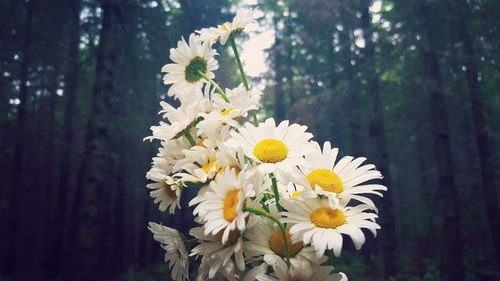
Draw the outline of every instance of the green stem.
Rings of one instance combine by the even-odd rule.
[[[247,91],[250,89],[244,70],[241,62],[240,58],[235,41],[233,36],[231,35],[229,38],[230,43],[234,54],[244,86]],[[258,121],[257,119],[255,110],[252,110],[251,112],[253,120],[255,126],[258,126]]]
[[[272,196],[270,194],[266,193],[265,192],[263,198],[261,202],[262,208],[268,212],[269,212],[269,208],[268,207],[265,203],[266,202],[272,198]]]
[[[221,95],[224,100],[224,101],[229,102],[229,100],[224,92],[220,87],[214,80],[209,77],[204,73],[199,70],[198,69],[198,74],[204,79],[212,85],[215,89],[217,93]]]
[[[331,265],[335,266],[334,261],[335,261],[334,258],[335,258],[333,250],[327,250],[326,252],[329,260],[328,260]]]
[[[282,223],[276,218],[267,212],[263,210],[255,209],[257,208],[250,207],[246,206],[248,207],[245,207],[245,211],[264,217],[265,217],[271,220],[277,224],[281,231],[282,237],[283,237],[285,253],[286,257],[285,261],[286,261],[288,268],[290,268],[290,253],[288,244],[288,240],[286,234],[286,229]]]
[[[269,193],[265,193],[264,196],[264,198],[266,201],[272,198],[272,197]]]
[[[193,138],[188,130],[186,130],[188,129],[184,130],[184,135],[187,139],[189,142],[191,146],[195,146],[196,144],[195,140]]]
[[[248,91],[249,90],[249,86],[244,71],[239,55],[234,38],[233,36],[230,36],[229,40],[234,54],[236,59],[237,64],[239,69],[242,80],[246,90]]]
[[[199,240],[195,238],[187,240],[186,239],[186,243],[189,245],[191,245],[191,244],[196,242]]]
[[[283,210],[282,206],[279,204],[280,198],[278,190],[277,183],[275,176],[272,173],[271,175],[272,185],[272,189],[275,199],[277,208],[279,212],[282,212]]]

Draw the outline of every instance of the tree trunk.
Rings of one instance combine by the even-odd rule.
[[[454,163],[451,151],[448,121],[443,90],[443,86],[442,77],[435,44],[435,35],[430,27],[426,5],[421,3],[420,8],[420,16],[423,22],[424,33],[428,42],[427,46],[423,46],[423,61],[427,73],[428,85],[431,97],[430,108],[434,141],[434,154],[436,158],[438,181],[438,187],[441,209],[444,219],[444,236],[446,240],[443,244],[445,255],[445,272],[449,281],[464,281],[463,263],[462,238],[460,224],[460,218],[457,212],[459,210],[458,191],[455,181],[454,174]]]
[[[93,99],[85,145],[84,164],[82,170],[82,178],[78,181],[79,189],[83,191],[80,198],[75,199],[81,202],[76,218],[79,225],[75,243],[75,249],[78,254],[72,258],[72,267],[74,274],[73,280],[96,280],[103,269],[98,263],[100,239],[101,229],[99,209],[99,195],[108,187],[110,171],[110,126],[108,121],[112,118],[111,102],[114,92],[114,72],[117,44],[115,38],[119,32],[118,27],[118,19],[120,12],[119,2],[115,0],[101,0],[101,7],[103,12],[102,27],[100,34],[100,42],[97,56],[93,94]]]
[[[293,21],[290,11],[288,15],[284,21],[284,31],[285,37],[284,35],[285,43],[284,41],[285,51],[285,66],[286,64],[285,74],[287,85],[287,90],[289,101],[289,106],[292,107],[299,98],[299,94],[297,90],[296,92],[294,81],[293,56],[294,47],[292,43],[292,37],[294,33],[293,26]]]
[[[474,38],[468,27],[466,13],[468,8],[466,2],[462,1],[458,4],[459,20],[459,25],[457,28],[464,49],[466,73],[468,85],[468,89],[472,112],[476,142],[479,158],[483,189],[482,194],[486,204],[486,211],[493,242],[494,246],[497,267],[500,268],[500,224],[498,203],[494,175],[495,170],[492,156],[490,130],[487,120],[487,113],[485,109],[481,87],[478,78],[479,69],[476,62],[475,53],[473,45]]]
[[[120,172],[124,170],[124,164],[120,165],[119,163],[120,170],[119,168],[115,189],[116,195],[113,214],[114,212],[112,243],[113,243],[112,248],[113,272],[118,275],[124,268],[124,251],[123,251],[125,243],[125,190],[126,186],[125,184],[124,175]]]
[[[345,76],[345,81],[347,81],[346,88],[346,92],[348,96],[348,100],[347,104],[349,109],[347,112],[349,115],[350,141],[352,149],[351,150],[354,156],[361,156],[363,153],[363,148],[361,136],[361,125],[360,114],[361,110],[360,91],[360,87],[357,66],[352,64],[351,61],[355,59],[355,53],[351,51],[352,40],[351,42],[352,27],[347,23],[352,20],[345,8],[340,8],[340,16],[343,28],[342,32],[339,29],[340,56],[342,59],[342,65]]]
[[[72,154],[72,148],[74,133],[72,129],[77,97],[77,86],[79,67],[78,59],[79,55],[79,47],[80,33],[79,26],[80,0],[68,1],[70,5],[71,11],[70,21],[68,25],[69,31],[68,52],[66,60],[65,86],[64,90],[65,104],[64,113],[63,140],[61,150],[61,162],[60,171],[58,177],[56,196],[55,209],[51,232],[51,251],[47,254],[50,261],[48,271],[50,278],[55,278],[61,274],[61,269],[65,267],[63,256],[65,243],[64,242],[65,225],[66,225],[65,219],[67,212],[67,195],[72,157],[68,157]]]
[[[29,91],[27,86],[29,69],[31,62],[31,43],[32,37],[33,1],[26,2],[26,11],[25,32],[23,42],[21,49],[21,61],[19,78],[20,82],[19,97],[20,102],[17,107],[17,121],[15,133],[15,144],[10,183],[9,202],[7,229],[7,244],[4,265],[4,269],[7,276],[12,276],[16,273],[17,259],[17,239],[19,227],[19,214],[21,206],[20,193],[22,189],[23,167],[23,160],[24,154],[26,121],[28,106]]]
[[[372,105],[372,116],[369,133],[371,137],[375,142],[378,153],[378,165],[379,169],[384,176],[384,184],[388,186],[388,190],[384,195],[380,212],[382,232],[381,233],[381,242],[384,265],[384,275],[386,281],[391,277],[395,277],[397,273],[397,266],[396,251],[398,250],[395,227],[395,217],[393,203],[392,187],[390,186],[389,159],[387,149],[383,118],[384,112],[380,94],[380,87],[378,78],[377,63],[375,51],[375,44],[373,41],[373,32],[374,28],[371,23],[371,17],[369,13],[369,9],[371,2],[370,0],[365,0],[361,13],[361,21],[365,42],[365,59],[364,63],[365,73],[365,79],[367,80],[366,91],[370,97]]]
[[[277,123],[281,121],[285,118],[286,111],[285,106],[283,85],[282,56],[281,52],[282,48],[282,43],[281,32],[277,30],[276,32],[274,52],[274,63],[275,81],[274,92],[275,96],[274,105],[274,117]]]
[[[41,168],[42,174],[40,200],[37,200],[40,205],[41,215],[41,225],[42,249],[41,257],[42,259],[43,274],[47,273],[50,265],[52,264],[52,260],[47,258],[53,250],[51,243],[51,238],[53,234],[51,230],[53,226],[47,227],[50,222],[52,207],[52,199],[51,195],[54,191],[53,186],[53,178],[55,146],[55,127],[57,95],[58,80],[60,65],[60,61],[57,61],[50,82],[49,93],[50,93],[48,113],[47,111],[48,121],[44,127],[48,129],[44,142],[47,149],[46,155],[44,159],[45,165]]]
[[[2,41],[3,37],[4,31],[7,25],[10,20],[15,14],[17,8],[21,2],[22,1],[13,1],[14,3],[9,7],[9,11],[5,19],[0,22],[0,42]]]

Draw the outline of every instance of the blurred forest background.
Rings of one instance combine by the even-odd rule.
[[[308,125],[319,141],[331,140],[345,154],[368,157],[385,175],[384,181],[390,190],[381,201],[382,230],[376,240],[370,238],[359,253],[346,243],[347,249],[337,261],[338,269],[348,273],[350,280],[500,280],[500,219],[499,215],[500,149],[500,0],[262,0],[253,2],[261,9],[259,24],[273,35],[266,51],[266,72],[252,78],[252,84],[265,90],[265,114]],[[145,228],[149,220],[184,228],[182,217],[173,218],[161,213],[148,197],[145,175],[158,144],[141,141],[149,132],[149,127],[158,122],[159,100],[165,99],[166,87],[161,82],[160,67],[168,62],[169,50],[180,38],[199,28],[212,26],[232,18],[239,1],[210,0],[0,0],[0,235],[0,280],[81,280],[90,273],[93,280],[167,280],[168,268],[162,261],[163,251]],[[233,88],[239,83],[235,64],[227,48],[218,46],[220,69],[216,74],[220,84]]]

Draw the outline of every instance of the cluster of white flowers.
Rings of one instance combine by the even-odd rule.
[[[248,87],[242,67],[240,73],[244,83],[233,89],[222,89],[214,80],[214,70],[218,69],[217,52],[211,47],[216,43],[230,41],[238,63],[240,63],[234,39],[254,17],[254,10],[239,11],[232,23],[225,23],[214,28],[203,29],[189,36],[188,43],[183,39],[170,52],[171,63],[162,67],[164,84],[172,84],[167,94],[179,100],[180,106],[176,108],[161,101],[164,122],[151,128],[153,134],[145,139],[161,140],[161,146],[148,174],[150,194],[161,210],[174,214],[177,208],[181,208],[180,199],[188,188],[198,195],[188,200],[198,226],[186,233],[155,223],[150,223],[149,228],[165,250],[165,260],[169,265],[173,280],[189,280],[191,256],[191,271],[197,271],[197,280],[348,280],[344,273],[333,273],[332,259],[327,258],[328,252],[339,257],[343,244],[343,237],[350,237],[356,249],[360,249],[366,240],[362,229],[367,229],[375,235],[380,226],[376,223],[378,209],[366,194],[382,196],[385,186],[366,182],[383,177],[371,164],[362,165],[366,159],[347,156],[337,159],[339,148],[332,148],[330,141],[321,145],[312,141],[313,135],[307,132],[307,127],[285,121],[278,124],[271,118],[259,123],[255,117],[262,92]],[[253,116],[253,124],[246,120]]]

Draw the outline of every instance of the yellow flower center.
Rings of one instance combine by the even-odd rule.
[[[322,208],[315,209],[310,216],[311,222],[318,227],[325,228],[336,228],[342,225],[346,222],[346,218],[343,212],[338,209],[334,209],[326,207],[320,207]]]
[[[221,115],[225,116],[227,115],[235,109],[233,108],[229,108],[227,109],[226,109],[222,111],[221,110]]]
[[[229,166],[230,170],[234,170],[236,175],[238,175],[241,170],[239,166]],[[222,168],[216,173],[218,174],[222,174],[226,171],[226,167]]]
[[[306,177],[310,184],[313,189],[314,189],[316,185],[320,186],[323,190],[336,193],[341,193],[343,190],[343,185],[341,180],[339,176],[335,173],[327,169],[315,169],[306,176]]]
[[[255,145],[253,152],[256,158],[265,163],[275,163],[283,161],[287,157],[288,151],[286,146],[281,140],[274,139],[268,138],[270,139],[264,139]]]
[[[237,217],[237,213],[238,199],[239,190],[235,189],[236,190],[229,191],[227,194],[223,204],[223,215],[225,220],[229,222],[231,222]]]
[[[209,172],[214,166],[216,162],[216,160],[211,160],[213,161],[210,161],[201,168],[205,173],[206,174],[210,173]]]
[[[296,191],[292,193],[290,197],[293,198],[295,198],[301,195],[302,192],[300,191]]]
[[[207,147],[203,144],[204,139],[200,138],[201,139],[197,139],[196,143],[196,147],[197,146],[205,148]]]
[[[286,257],[285,246],[283,236],[280,229],[278,229],[274,233],[269,240],[269,246],[273,252],[282,257]],[[290,253],[290,257],[293,257],[298,254],[303,247],[303,243],[300,241],[294,244],[291,243],[291,236],[287,228],[286,233],[286,235],[288,247]]]
[[[233,27],[232,28],[232,23],[228,22],[229,23],[225,23],[221,25],[221,29],[225,31],[230,31]]]
[[[169,185],[164,182],[162,184],[163,189],[164,188],[167,195],[169,197],[175,200],[176,198],[177,200],[177,196],[175,191],[173,190],[172,189]]]

